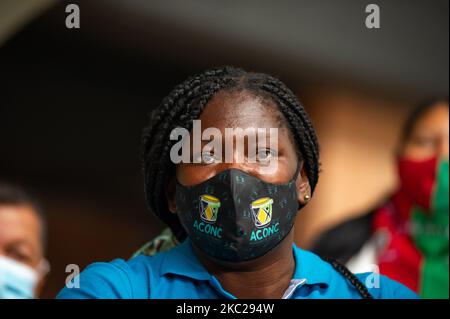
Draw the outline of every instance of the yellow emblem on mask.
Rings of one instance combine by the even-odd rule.
[[[255,225],[257,227],[262,227],[267,225],[271,222],[272,216],[272,209],[273,199],[272,199],[268,197],[264,197],[254,201],[251,203],[251,207],[253,214]]]
[[[200,195],[200,215],[201,219],[205,221],[205,222],[212,223],[216,221],[217,219],[218,212],[220,205],[220,200],[213,196],[204,194],[206,195]]]

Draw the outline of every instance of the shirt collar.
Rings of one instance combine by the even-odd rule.
[[[191,278],[198,280],[211,280],[211,275],[201,263],[195,254],[192,247],[190,240],[186,240],[166,253],[160,269],[160,276],[167,274],[174,274]],[[307,285],[321,284],[328,285],[332,271],[332,266],[313,253],[300,249],[293,243],[293,250],[296,266],[292,280],[307,280],[303,283]]]
[[[188,238],[186,240],[177,246],[166,252],[160,268],[160,276],[167,274],[174,274],[191,278],[199,280],[210,280],[211,276],[201,263],[195,254]]]
[[[323,284],[327,286],[330,281],[333,270],[331,265],[313,253],[299,248],[293,243],[293,249],[296,266],[293,277],[293,279],[306,279],[305,285]]]

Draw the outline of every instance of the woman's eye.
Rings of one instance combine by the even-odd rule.
[[[202,163],[207,164],[211,164],[215,162],[216,160],[215,155],[210,152],[203,152],[202,155]]]
[[[435,140],[431,137],[417,137],[414,139],[414,143],[419,146],[422,147],[433,147],[435,144]]]
[[[193,161],[194,163],[211,164],[215,162],[217,160],[212,152],[200,152],[202,153],[197,153],[193,155]]]
[[[271,160],[275,155],[275,153],[270,149],[259,149],[257,155],[257,160],[260,162],[267,162]]]

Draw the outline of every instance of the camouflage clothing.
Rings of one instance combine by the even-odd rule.
[[[148,242],[135,252],[132,257],[133,258],[139,255],[152,256],[160,252],[166,251],[180,244],[173,234],[169,227],[161,231],[163,232],[152,240]]]

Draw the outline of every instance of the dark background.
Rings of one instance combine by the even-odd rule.
[[[140,162],[140,134],[147,121],[146,114],[178,83],[191,74],[212,66],[230,64],[274,74],[279,77],[298,93],[316,123],[323,147],[330,144],[323,160],[349,157],[354,151],[356,160],[364,146],[373,154],[383,152],[386,165],[402,118],[415,103],[426,97],[448,94],[448,1],[376,1],[381,9],[381,30],[369,30],[364,27],[366,1],[116,1],[97,0],[93,1],[42,1],[42,7],[2,36],[0,44],[0,178],[19,182],[35,191],[40,198],[47,213],[48,225],[48,258],[53,268],[42,297],[53,297],[64,284],[66,264],[77,263],[81,268],[94,261],[129,257],[138,247],[157,234],[164,226],[146,210]],[[318,211],[337,214],[355,209],[339,202],[340,193],[332,192],[336,198],[333,211],[319,201],[308,210],[299,229],[305,229],[296,237],[304,247],[325,222],[316,218]],[[69,3],[78,3],[81,11],[81,29],[65,28],[65,6]],[[372,185],[380,185],[378,195],[361,200],[358,207],[366,205],[391,185],[392,177],[378,181],[375,172]],[[319,193],[324,199],[335,186],[331,173]],[[13,1],[1,0],[0,16],[15,12]],[[372,146],[359,144],[354,135],[373,141]],[[328,172],[338,171],[345,164],[328,165]],[[359,122],[367,131],[357,129],[354,122]],[[377,163],[380,159],[375,154],[370,160]]]

